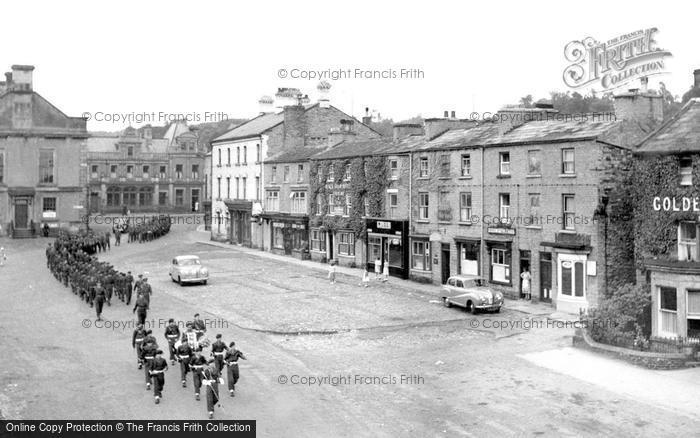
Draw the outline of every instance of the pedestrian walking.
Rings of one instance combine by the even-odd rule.
[[[375,280],[379,280],[381,277],[381,271],[382,273],[381,266],[381,259],[379,258],[377,258],[374,263]]]
[[[367,269],[364,269],[363,272],[361,281],[360,285],[366,288],[369,287],[370,280],[369,275],[369,273]]]
[[[336,278],[336,273],[335,260],[331,260],[329,264],[328,271],[328,277],[330,281],[330,284],[335,284]]]
[[[238,359],[248,360],[235,346],[235,342],[231,342],[224,358],[225,363],[227,366],[227,373],[229,393],[231,397],[235,397],[235,385],[239,379]]]
[[[385,263],[383,269],[382,276],[382,280],[383,282],[387,282],[389,278],[389,268],[388,263]]]
[[[167,361],[162,357],[163,351],[159,349],[155,351],[155,357],[153,360],[150,372],[151,377],[153,381],[153,388],[155,404],[159,404],[162,394],[165,381],[164,374],[168,367]]]

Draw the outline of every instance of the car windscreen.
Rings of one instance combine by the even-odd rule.
[[[200,260],[196,259],[183,259],[185,260],[180,260],[178,264],[181,266],[185,266],[200,265]]]

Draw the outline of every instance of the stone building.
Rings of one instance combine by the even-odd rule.
[[[412,153],[411,224],[411,278],[443,284],[449,276],[457,274],[479,275],[512,298],[520,297],[522,289],[521,273],[528,270],[533,299],[553,303],[559,311],[576,312],[598,303],[598,297],[606,288],[605,228],[596,216],[606,201],[606,183],[619,161],[631,154],[631,147],[643,133],[639,127],[662,121],[660,95],[630,92],[616,98],[617,118],[606,115],[580,115],[576,120],[557,114],[547,104],[534,109],[510,108],[499,113],[498,122],[482,124],[472,128],[453,129],[415,148]]]
[[[169,126],[162,138],[153,138],[153,128],[147,125],[139,130],[129,127],[118,135],[92,135],[87,142],[87,167],[90,190],[90,212],[113,213],[126,211],[135,212],[160,212],[181,213],[201,211],[205,192],[205,146],[199,144],[196,132],[191,131],[183,120]]]
[[[340,125],[340,120],[348,120],[353,118],[329,104],[327,88],[322,82],[319,86],[320,98],[317,103],[309,104],[307,96],[302,96],[298,89],[280,88],[274,98],[266,96],[260,99],[261,111],[259,116],[239,126],[212,140],[212,239],[221,240],[253,247],[263,247],[265,242],[264,229],[270,226],[270,220],[262,217],[264,210],[263,199],[266,189],[263,181],[269,181],[269,176],[265,176],[264,160],[283,151],[326,146],[330,129]],[[359,122],[355,126],[357,136],[373,138],[380,136],[369,127]]]
[[[8,234],[13,237],[29,237],[38,234],[41,227],[45,224],[49,225],[52,236],[60,228],[80,225],[86,202],[85,181],[85,170],[81,164],[88,135],[85,118],[67,116],[35,91],[33,87],[33,66],[13,64],[11,72],[5,73],[5,81],[0,82],[0,217],[1,235]]]
[[[652,336],[673,338],[682,337],[700,338],[700,141],[700,98],[691,98],[681,110],[641,143],[635,154],[640,163],[639,169],[652,169],[654,177],[651,181],[639,180],[638,184],[645,184],[647,195],[635,211],[636,249],[650,286],[652,302]]]

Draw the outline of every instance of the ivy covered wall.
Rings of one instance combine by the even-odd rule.
[[[385,195],[388,184],[387,174],[388,170],[386,157],[378,156],[374,157],[359,157],[347,159],[312,161],[310,167],[310,188],[309,192],[310,214],[310,226],[333,232],[343,229],[352,230],[357,238],[364,240],[366,232],[365,228],[364,217],[383,217],[385,212]],[[351,211],[347,217],[340,215],[327,215],[329,204],[329,199],[330,194],[350,196]],[[350,179],[345,179],[348,166]],[[328,179],[333,168],[332,179]],[[367,212],[364,211],[367,204]]]

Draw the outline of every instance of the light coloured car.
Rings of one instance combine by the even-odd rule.
[[[207,268],[202,265],[198,256],[194,255],[181,255],[172,259],[169,270],[169,274],[172,280],[182,285],[184,283],[199,283],[206,284],[209,278],[209,273]]]
[[[493,291],[484,285],[484,279],[478,276],[464,275],[449,277],[448,281],[443,287],[443,294],[442,299],[445,306],[449,307],[453,305],[463,307],[474,315],[480,311],[492,311],[498,313],[504,302],[504,297],[502,293],[498,291]]]

